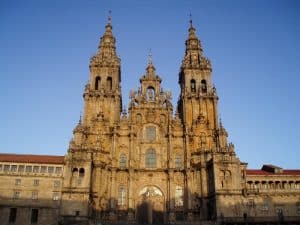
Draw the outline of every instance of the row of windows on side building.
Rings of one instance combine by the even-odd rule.
[[[52,173],[58,174],[62,174],[62,167],[46,166],[25,165],[16,165],[4,164],[0,164],[0,173],[1,171],[6,172],[15,172],[24,173],[22,172],[31,173],[45,173],[54,174]]]
[[[15,200],[23,198],[22,197],[22,191],[18,190],[14,190],[13,192],[13,196],[11,197]],[[31,199],[34,200],[38,200],[39,198],[39,191],[31,191]],[[52,200],[56,201],[59,200],[60,196],[60,192],[53,192],[52,195]]]
[[[60,187],[61,185],[61,181],[59,180],[54,180],[53,183],[53,187],[56,188]],[[16,179],[15,180],[15,186],[21,186],[22,184],[22,179],[18,178]],[[38,179],[34,179],[32,185],[35,186],[39,186],[40,184],[40,180]]]

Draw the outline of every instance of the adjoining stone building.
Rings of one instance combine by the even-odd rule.
[[[61,203],[61,192],[63,180],[64,156],[48,156],[4,154],[0,154],[0,225],[13,224],[17,225],[38,224],[58,225],[59,211]]]
[[[76,127],[66,156],[44,156],[0,155],[0,219],[5,224],[29,224],[25,220],[35,224],[147,224],[275,224],[279,223],[300,224],[300,170],[284,170],[276,166],[266,165],[260,170],[249,170],[246,163],[241,162],[235,153],[233,144],[227,142],[227,133],[218,118],[218,98],[216,89],[211,82],[211,74],[212,70],[210,62],[203,54],[202,48],[191,21],[189,27],[185,53],[179,73],[180,97],[175,111],[171,102],[171,93],[163,91],[161,84],[162,80],[157,73],[150,56],[145,73],[140,79],[140,88],[130,91],[130,102],[127,110],[122,107],[120,60],[117,55],[110,18],[99,43],[99,51],[90,60],[90,79],[84,90],[84,115]],[[25,167],[25,172],[19,172],[20,165]],[[61,186],[54,186],[59,181]]]

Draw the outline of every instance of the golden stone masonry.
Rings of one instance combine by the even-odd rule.
[[[246,224],[300,224],[300,170],[287,170],[271,165],[265,165],[259,170],[249,170],[246,163],[241,162],[235,153],[234,145],[227,142],[227,133],[218,117],[218,95],[211,81],[212,66],[209,59],[205,57],[194,27],[191,21],[185,44],[186,48],[179,74],[180,93],[179,100],[175,110],[171,102],[171,93],[163,90],[161,86],[162,79],[158,76],[150,56],[144,75],[140,79],[140,88],[130,91],[130,101],[127,111],[122,105],[120,60],[117,56],[111,21],[109,19],[99,45],[99,51],[90,60],[90,78],[84,90],[84,115],[74,130],[67,154],[62,156],[0,154],[0,225],[7,225],[107,225],[119,225],[123,224],[150,225],[176,224],[181,225]]]

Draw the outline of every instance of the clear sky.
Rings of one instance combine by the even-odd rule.
[[[150,48],[152,49],[153,61],[158,74],[162,77],[164,89],[172,90],[174,105],[179,95],[178,74],[185,47],[184,43],[187,36],[189,15],[190,11],[206,56],[211,59],[213,69],[212,78],[219,96],[219,110],[223,123],[229,134],[229,140],[235,144],[236,152],[241,161],[248,162],[250,168],[260,168],[263,163],[270,163],[286,168],[300,168],[300,124],[298,115],[300,108],[300,68],[300,2],[296,0],[267,1],[255,0],[234,1],[196,0],[169,1],[157,0],[146,1],[86,0],[47,0],[0,1],[0,100],[1,104],[0,117],[0,152],[64,155],[83,106],[82,94],[89,77],[89,59],[97,50],[100,36],[103,34],[109,10],[112,10],[113,31],[117,41],[117,51],[122,61],[122,88],[123,102],[127,105],[130,88],[138,89],[140,75],[144,73]]]

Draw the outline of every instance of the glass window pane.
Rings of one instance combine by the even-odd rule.
[[[126,168],[126,166],[127,158],[125,154],[121,154],[123,155],[120,155],[120,159],[119,164],[120,168]]]
[[[54,167],[48,167],[48,173],[53,173],[54,171]]]
[[[21,179],[15,179],[15,185],[17,186],[21,185]]]
[[[32,172],[32,166],[26,166],[25,171],[28,172]]]
[[[55,170],[56,175],[57,174],[61,174],[62,172],[62,168],[60,167],[56,167]]]
[[[59,201],[59,192],[53,192],[53,200],[57,201],[58,199]]]
[[[126,204],[126,190],[124,186],[120,186],[118,192],[118,205],[122,206]]]
[[[10,167],[10,165],[4,165],[4,170],[5,172],[9,171]]]
[[[33,182],[34,187],[35,186],[39,186],[39,180],[35,179]]]
[[[183,191],[182,187],[178,186],[176,186],[175,193],[175,206],[179,207],[182,206],[183,206]]]
[[[148,127],[146,129],[146,139],[149,141],[154,141],[156,138],[156,127],[152,126]]]
[[[25,166],[23,165],[19,165],[18,170],[18,172],[24,172],[25,168]]]
[[[147,149],[145,161],[145,166],[148,168],[155,168],[156,166],[156,153],[154,149],[149,149],[148,151]]]
[[[11,172],[16,172],[17,170],[17,165],[11,165],[11,169],[10,167]]]
[[[34,174],[35,173],[39,173],[39,166],[34,166],[33,169]]]
[[[32,199],[34,200],[38,199],[38,191],[32,191]]]
[[[47,166],[41,166],[41,173],[46,173],[47,171]]]
[[[182,166],[182,161],[181,156],[177,155],[175,157],[175,168],[180,169]]]
[[[20,191],[14,191],[13,196],[14,199],[16,199],[20,198]]]

